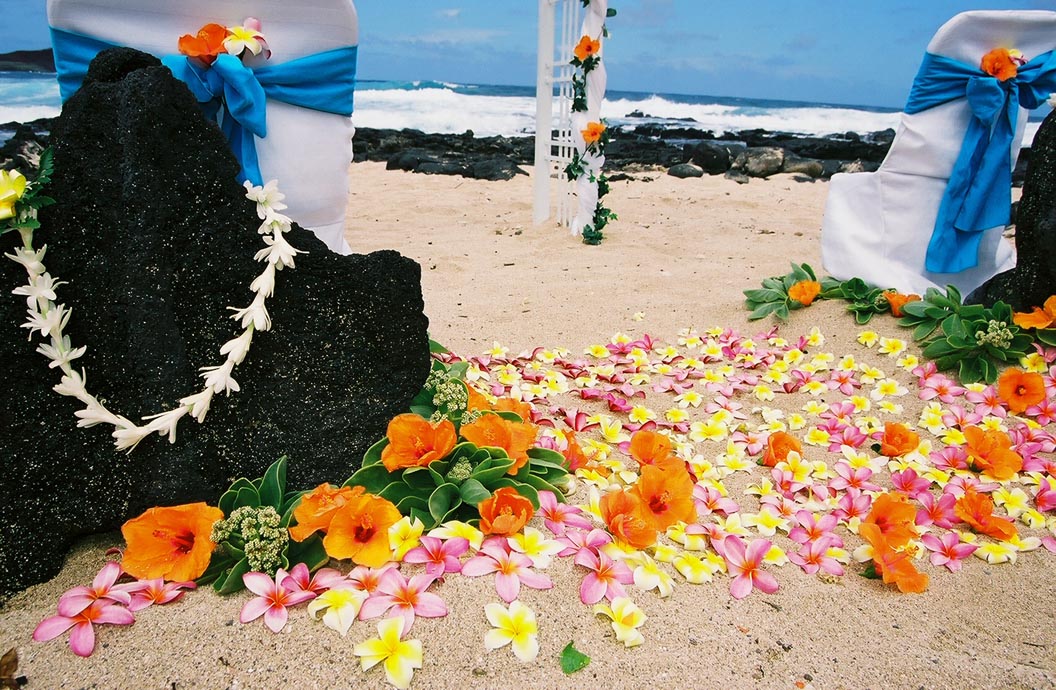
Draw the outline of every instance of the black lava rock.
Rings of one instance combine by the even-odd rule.
[[[698,178],[704,176],[704,171],[698,166],[691,163],[682,163],[672,166],[667,170],[667,174],[674,177],[683,179],[688,178]]]
[[[707,174],[712,175],[725,173],[729,169],[731,162],[730,151],[725,145],[708,141],[702,141],[691,149],[691,162],[697,165]]]
[[[204,425],[184,417],[174,444],[155,434],[129,455],[115,450],[108,425],[76,429],[78,402],[51,391],[60,376],[25,338],[26,299],[10,292],[25,281],[24,268],[8,260],[0,265],[0,376],[6,391],[0,398],[0,456],[5,474],[0,486],[0,596],[50,577],[58,570],[71,543],[80,535],[113,529],[150,506],[215,500],[236,476],[257,477],[278,457],[288,455],[290,488],[310,488],[323,481],[342,482],[359,466],[365,449],[384,434],[389,418],[407,409],[429,372],[430,360],[418,264],[392,251],[350,256],[332,254],[311,232],[295,226],[286,238],[299,250],[295,269],[278,273],[276,292],[267,303],[274,329],[254,335],[251,352],[233,374],[242,390],[228,397],[216,396]],[[48,191],[59,203],[44,210],[34,244],[47,246],[48,271],[66,281],[57,300],[74,310],[66,331],[76,346],[87,345],[87,354],[73,364],[86,368],[88,389],[113,411],[133,419],[174,407],[178,399],[201,390],[200,367],[222,363],[219,347],[242,331],[227,308],[251,303],[250,281],[264,268],[253,256],[263,245],[254,206],[235,179],[237,165],[216,125],[205,120],[189,91],[152,57],[120,48],[99,55],[82,89],[67,102],[52,131],[56,171]],[[0,251],[9,254],[19,240],[16,232],[0,237]]]
[[[1034,139],[1025,175],[1022,197],[1015,212],[1015,240],[1017,264],[1013,269],[996,275],[970,295],[968,301],[990,305],[998,301],[1004,301],[1018,311],[1028,311],[1035,306],[1040,306],[1056,292],[1056,257],[1051,250],[1056,244],[1056,114],[1050,113],[1041,125]]]

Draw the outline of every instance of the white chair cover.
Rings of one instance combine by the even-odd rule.
[[[1015,266],[1013,246],[1002,238],[1003,226],[985,230],[980,247],[978,266],[958,273],[932,273],[925,271],[925,257],[941,201],[972,114],[964,98],[914,114],[903,114],[893,144],[879,169],[873,173],[839,174],[832,176],[822,227],[822,254],[825,271],[839,279],[858,277],[873,285],[921,295],[928,287],[954,285],[966,295],[997,273]],[[1017,48],[1029,59],[1056,47],[1056,11],[977,11],[961,13],[939,28],[926,51],[976,66],[985,54],[996,47]],[[1014,167],[1027,119],[1027,111],[1021,109],[1009,164]]]
[[[117,0],[47,0],[48,19],[51,27],[100,39],[160,56],[177,53],[177,41],[182,34],[194,34],[207,22],[228,26],[241,25],[248,16],[262,20],[262,32],[272,52],[271,62],[280,63],[337,48],[358,45],[358,20],[352,0]],[[289,207],[286,213],[305,228],[310,228],[331,250],[344,254],[352,252],[343,237],[348,196],[348,170],[352,155],[351,140],[354,131],[350,118],[300,107],[269,99],[267,103],[267,137],[256,140],[259,163],[264,180],[277,179]]]

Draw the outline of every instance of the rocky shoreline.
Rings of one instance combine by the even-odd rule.
[[[742,183],[780,173],[794,174],[805,180],[826,179],[835,173],[875,171],[887,153],[895,134],[894,129],[862,134],[851,132],[818,137],[755,129],[720,133],[688,127],[670,128],[644,124],[629,130],[614,130],[606,152],[606,171],[611,181],[630,179],[634,173],[664,172],[677,177],[697,177],[720,174]],[[461,134],[438,134],[409,129],[402,130],[359,128],[353,140],[354,161],[386,162],[386,168],[428,174],[458,175],[473,179],[506,180],[525,172],[522,167],[534,164],[534,137],[475,137],[471,130]],[[0,148],[0,167],[22,167],[46,141],[52,120],[43,119],[25,123],[0,124],[0,140],[10,137]],[[1013,186],[1021,186],[1031,150],[1023,149],[1013,176]]]

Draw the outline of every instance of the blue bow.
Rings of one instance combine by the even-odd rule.
[[[1017,76],[1002,82],[979,69],[942,56],[926,53],[905,108],[906,113],[912,114],[961,98],[966,98],[973,114],[943,197],[927,252],[925,266],[928,271],[939,273],[959,272],[978,265],[978,250],[983,230],[1008,224],[1011,207],[1011,148],[1017,125],[1019,106],[1032,110],[1040,106],[1051,92],[1056,91],[1056,52],[1051,51],[1038,56],[1019,68]]]
[[[235,55],[222,54],[208,67],[181,55],[164,56],[161,61],[177,78],[186,83],[208,117],[217,119],[242,168],[239,181],[247,179],[258,185],[263,182],[258,162],[254,137],[266,137],[266,99],[270,98],[306,108],[348,116],[352,115],[357,55],[357,46],[349,46],[311,55],[284,63],[251,68],[244,65]],[[86,74],[89,62],[102,50],[116,46],[105,41],[52,28],[52,42],[61,95],[64,101],[78,89]]]

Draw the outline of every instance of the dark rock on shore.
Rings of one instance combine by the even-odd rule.
[[[51,49],[43,49],[39,50],[22,50],[4,53],[0,53],[0,71],[13,71],[51,73],[55,72],[54,56]]]
[[[706,173],[710,175],[721,174],[730,168],[731,156],[730,150],[727,146],[709,141],[702,141],[691,150],[691,161],[700,167]]]
[[[781,171],[784,161],[785,153],[783,149],[774,147],[748,147],[745,151],[741,152],[731,164],[732,169],[742,171],[750,177],[758,177],[765,178]]]
[[[681,163],[668,168],[667,174],[679,178],[691,178],[702,177],[704,174],[704,170],[698,166],[691,163]]]
[[[1056,114],[1050,113],[1040,127],[1035,138],[1026,171],[1022,196],[1014,213],[1017,266],[995,276],[969,296],[968,300],[989,305],[1002,300],[1018,311],[1025,312],[1040,306],[1056,292],[1056,257],[1051,250],[1056,244]]]
[[[109,427],[76,428],[78,403],[51,390],[60,376],[25,338],[26,299],[10,292],[26,280],[22,266],[0,260],[0,372],[6,391],[0,399],[0,450],[5,472],[0,488],[0,597],[54,575],[78,535],[113,529],[150,506],[215,500],[236,476],[257,477],[281,455],[288,455],[290,488],[310,488],[323,481],[342,482],[358,467],[365,449],[384,434],[389,418],[405,410],[427,377],[430,360],[418,264],[392,251],[350,256],[334,255],[310,232],[296,226],[286,237],[299,250],[295,269],[281,271],[268,306],[274,330],[256,334],[247,358],[233,373],[242,390],[228,397],[217,395],[203,425],[184,417],[174,444],[153,434],[129,455],[115,450]],[[43,211],[35,245],[47,245],[48,272],[69,282],[59,288],[59,301],[74,310],[66,330],[75,346],[87,345],[87,354],[73,365],[87,369],[88,389],[117,413],[135,419],[173,407],[178,399],[202,389],[199,367],[222,363],[219,347],[242,331],[226,307],[250,304],[249,284],[263,269],[253,256],[263,245],[255,209],[234,177],[238,167],[216,125],[205,120],[187,88],[151,57],[118,48],[98,57],[83,88],[68,101],[52,132],[56,172],[47,192],[59,202]],[[0,237],[0,252],[10,253],[19,238],[16,232]]]

